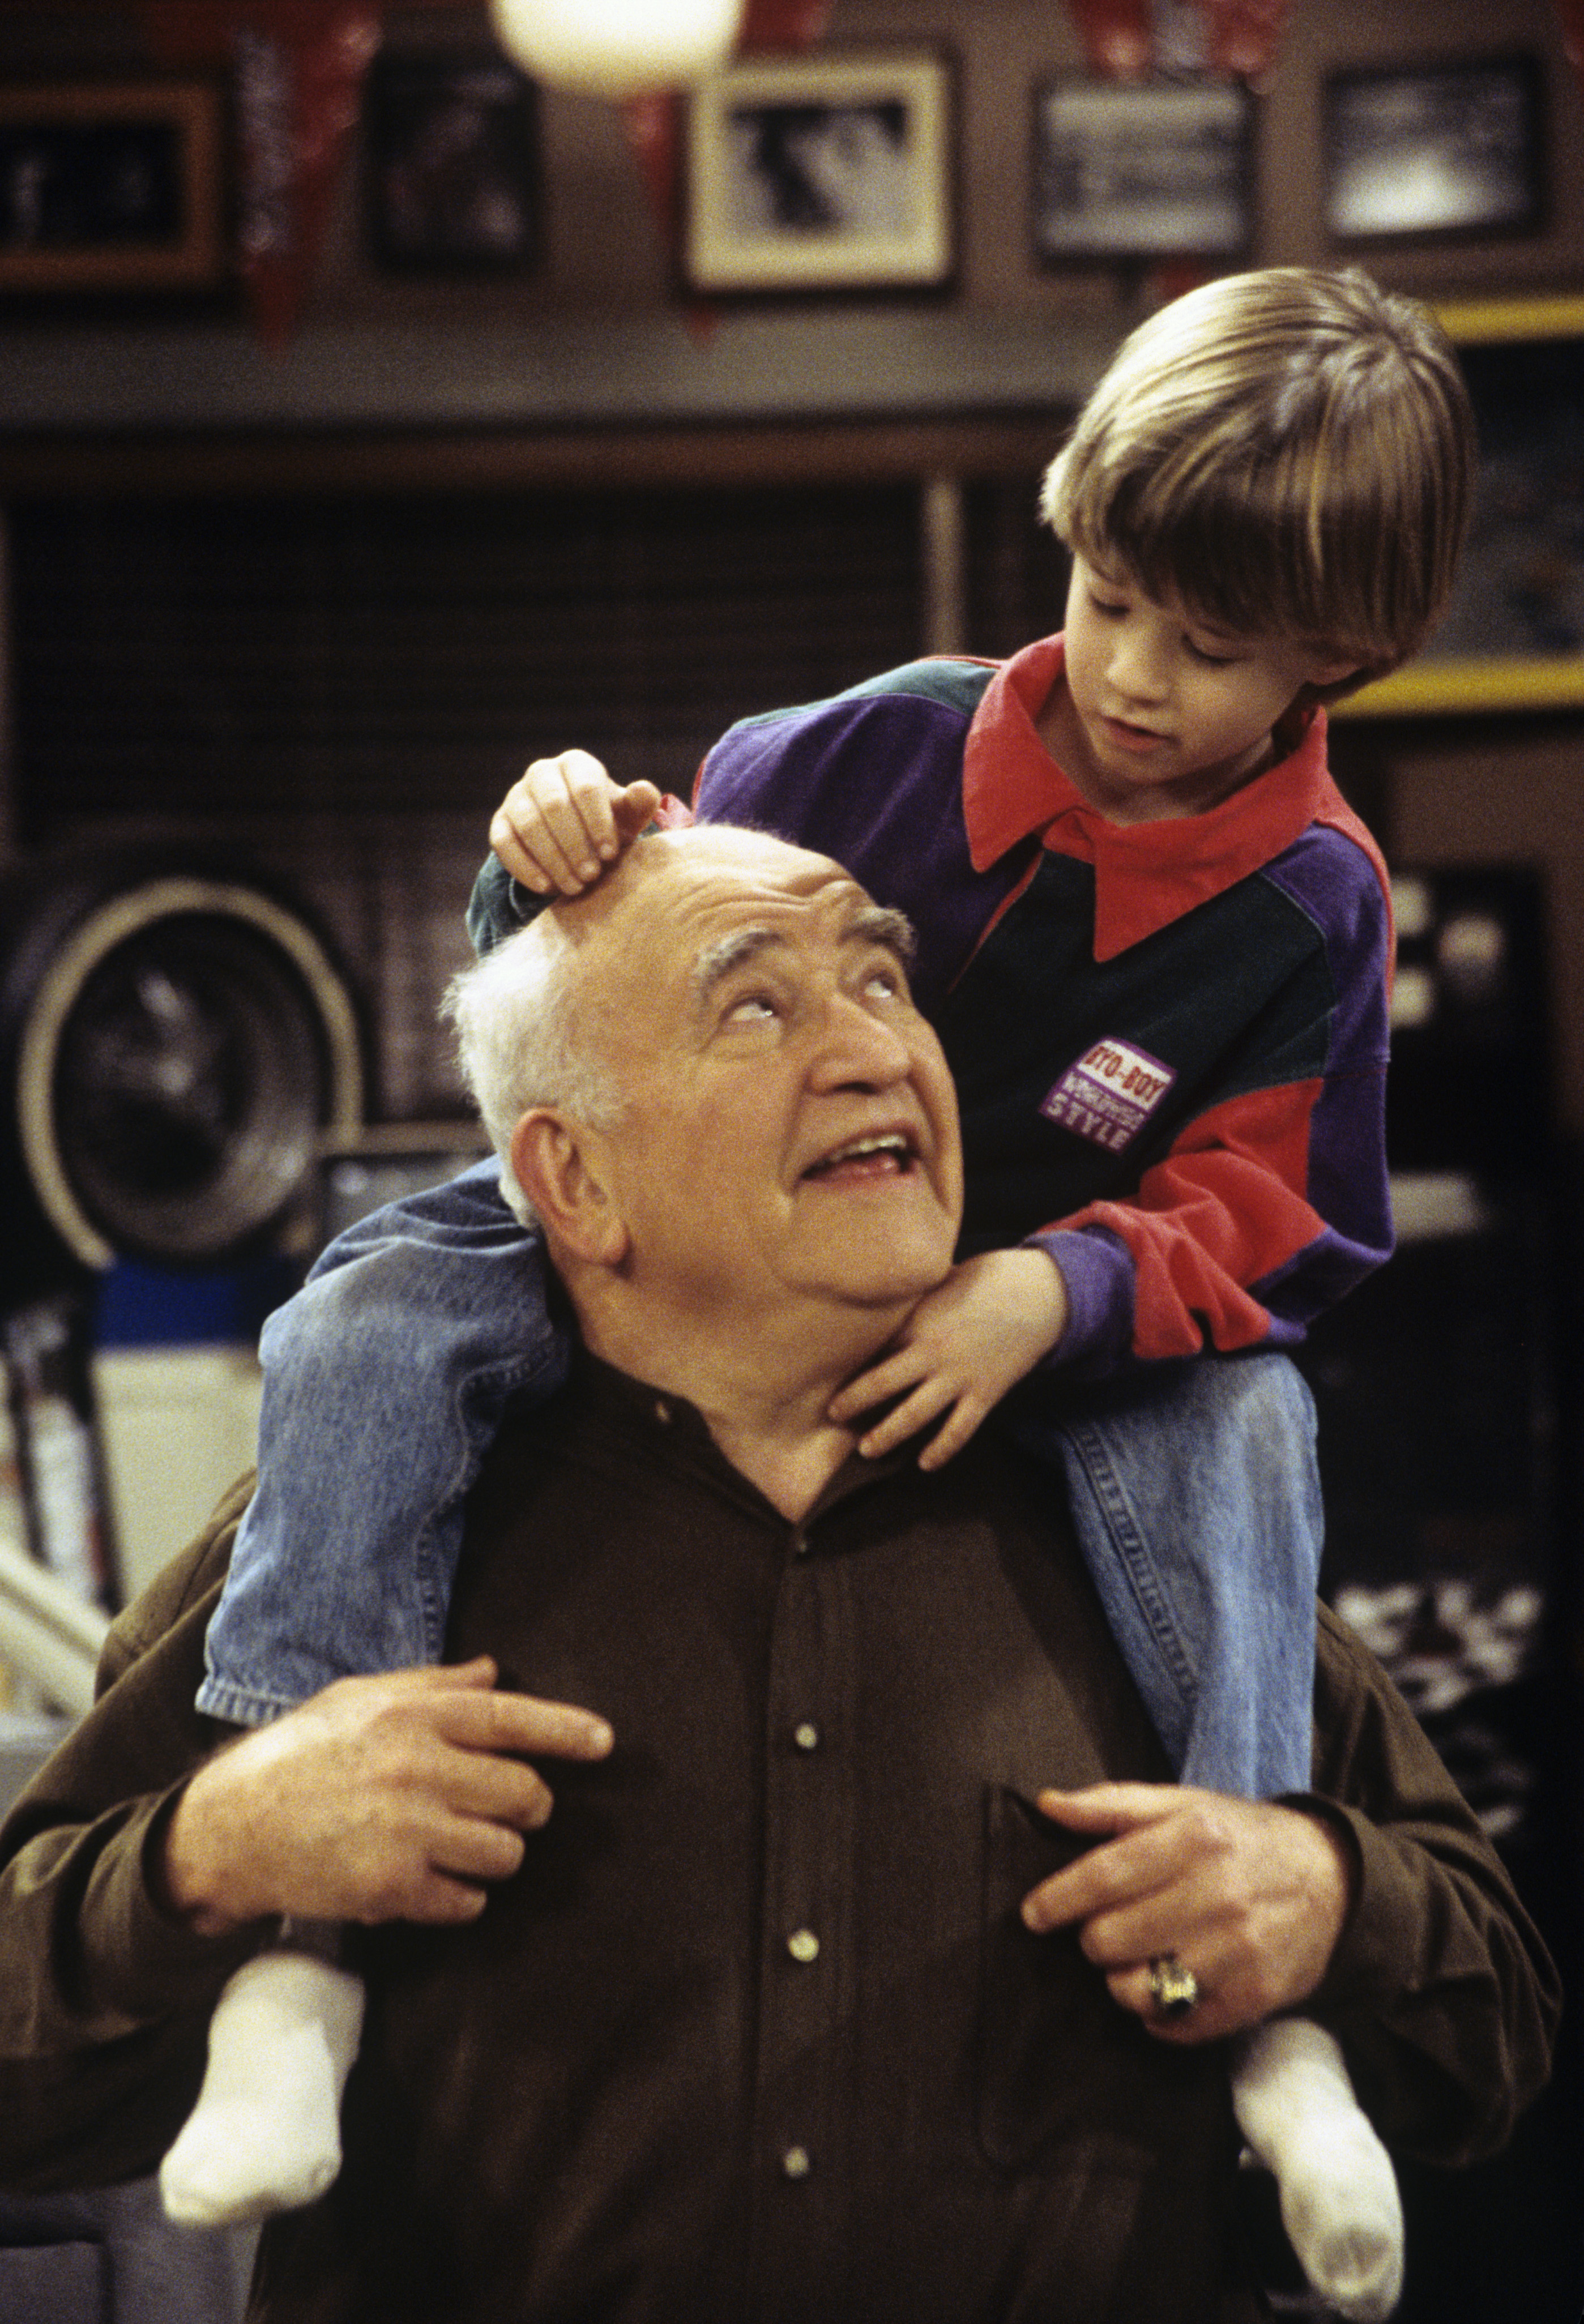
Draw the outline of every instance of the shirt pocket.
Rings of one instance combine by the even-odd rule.
[[[1073,1928],[1037,1936],[1024,1925],[1018,1908],[1032,1886],[1081,1857],[1091,1843],[1054,1825],[1021,1794],[1003,1785],[986,1787],[982,1932],[977,2042],[978,2141],[985,2158],[998,2172],[1014,2174],[1039,2168],[1042,2158],[1064,2143],[1116,2137],[1135,2155],[1167,2137],[1186,2082],[1200,2080],[1204,2061],[1153,2042],[1139,2020],[1114,2004],[1099,1970],[1084,1958]]]

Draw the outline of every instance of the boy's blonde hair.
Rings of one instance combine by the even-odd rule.
[[[1383,292],[1364,272],[1276,268],[1217,280],[1171,303],[1132,333],[1091,395],[1044,481],[1039,510],[1068,547],[1093,563],[1122,566],[1148,595],[1239,634],[1286,639],[1358,665],[1358,675],[1331,694],[1394,669],[1418,649],[1444,606],[1462,541],[1475,451],[1473,420],[1456,355],[1436,320],[1417,302]]]

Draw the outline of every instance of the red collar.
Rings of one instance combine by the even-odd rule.
[[[1110,822],[1082,798],[1044,746],[1035,724],[1064,666],[1060,635],[1036,641],[998,669],[972,720],[965,745],[962,806],[973,866],[981,872],[1036,831],[1046,850],[1094,864],[1096,879],[1094,958],[1101,962],[1115,956],[1266,864],[1317,820],[1362,832],[1326,771],[1324,712],[1315,712],[1294,753],[1203,815],[1125,825]]]

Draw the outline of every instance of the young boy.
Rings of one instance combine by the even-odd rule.
[[[1382,1120],[1391,936],[1384,865],[1325,773],[1323,702],[1407,658],[1444,604],[1463,525],[1473,435],[1455,357],[1429,318],[1361,277],[1278,269],[1218,281],[1162,310],[1127,342],[1046,477],[1041,510],[1074,554],[1065,631],[1003,664],[919,662],[824,703],[744,722],[705,758],[695,805],[705,817],[769,825],[833,856],[919,932],[916,996],[942,1036],[962,1096],[969,1198],[961,1263],[885,1357],[837,1401],[872,1453],[928,1429],[925,1465],[948,1459],[1001,1397],[1022,1440],[1063,1467],[1085,1554],[1130,1671],[1183,1780],[1258,1796],[1306,1790],[1320,1523],[1307,1397],[1280,1351],[1390,1249]],[[538,1251],[504,1210],[490,1166],[353,1231],[268,1332],[262,1488],[212,1631],[204,1709],[253,1723],[348,1669],[437,1655],[465,1491],[508,1394],[554,1389],[564,1358],[546,1314]],[[1316,2026],[1289,2019],[1247,2040],[1233,2080],[1244,2135],[1281,2179],[1288,2229],[1312,2282],[1348,2315],[1385,2315],[1401,2282],[1401,2223],[1389,2163],[1356,2107],[1336,2044]],[[576,752],[534,765],[497,815],[469,922],[481,946],[598,874],[659,803]],[[327,2122],[271,2193],[249,2192],[235,2119],[203,2105],[166,2165],[167,2200],[206,2218],[308,2199],[336,2168],[335,2110],[356,2032],[353,1979],[273,1956],[243,1972],[323,1975],[343,2015]],[[1155,1965],[1162,2009],[1193,2006],[1192,1963]],[[359,1349],[365,1448],[348,1447],[346,1348]],[[221,2003],[214,2053],[216,2109],[227,2081]]]

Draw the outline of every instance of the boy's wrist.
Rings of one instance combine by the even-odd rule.
[[[1043,1357],[1054,1356],[1066,1333],[1072,1310],[1065,1277],[1059,1263],[1053,1255],[1042,1246],[1027,1246],[1030,1258],[1037,1257],[1044,1263],[1045,1271],[1040,1279],[1037,1296],[1042,1313],[1044,1336]]]
[[[1030,1363],[1039,1362],[1054,1352],[1064,1336],[1072,1310],[1063,1270],[1054,1256],[1042,1244],[1031,1243],[1016,1247],[999,1255],[998,1297],[1003,1302],[1008,1321],[1027,1347]]]
[[[1054,1227],[1044,1230],[1019,1248],[1041,1251],[1061,1277],[1067,1313],[1061,1335],[1045,1360],[1083,1365],[1086,1378],[1106,1376],[1126,1361],[1131,1351],[1135,1276],[1132,1256],[1118,1236],[1109,1229]]]

